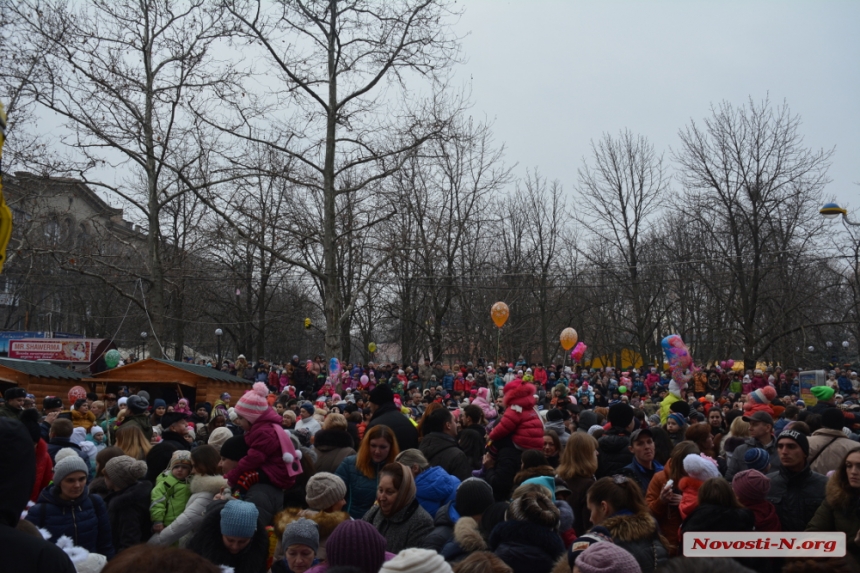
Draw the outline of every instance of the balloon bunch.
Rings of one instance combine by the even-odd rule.
[[[665,336],[661,343],[672,373],[672,379],[682,386],[691,379],[696,370],[690,352],[680,336],[676,334]]]
[[[734,365],[735,364],[734,360],[730,359],[729,360],[723,361],[720,362],[720,366],[722,370],[727,370],[731,369]]]
[[[587,349],[587,345],[582,342],[578,342],[571,352],[570,357],[575,362],[579,362],[583,358],[585,353]]]

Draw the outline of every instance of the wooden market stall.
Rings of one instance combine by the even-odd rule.
[[[252,383],[246,380],[210,367],[161,359],[148,358],[143,360],[101,372],[85,380],[100,396],[107,392],[116,392],[123,386],[128,388],[132,394],[145,389],[150,395],[151,400],[162,397],[168,404],[183,397],[189,400],[192,407],[197,402],[207,402],[214,403],[223,391],[231,394],[233,403],[251,387]]]
[[[56,396],[62,399],[65,407],[68,408],[68,392],[74,386],[81,386],[90,389],[87,384],[82,383],[84,376],[78,372],[46,362],[5,358],[0,358],[0,393],[13,386],[20,386],[35,396],[37,407],[40,407],[45,396]]]

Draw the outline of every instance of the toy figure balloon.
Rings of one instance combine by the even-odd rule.
[[[571,352],[571,359],[575,362],[579,362],[584,356],[587,346],[582,342],[578,342]]]
[[[329,373],[331,374],[335,374],[339,372],[340,370],[340,365],[339,360],[335,357],[334,357],[330,359],[329,366]]]
[[[108,368],[115,368],[119,363],[121,359],[121,356],[118,350],[112,349],[108,350],[104,357],[105,363]]]
[[[560,342],[565,351],[569,351],[576,345],[578,338],[576,331],[572,328],[568,327],[561,332],[560,338]]]
[[[496,326],[500,328],[506,323],[509,317],[509,307],[503,302],[496,302],[491,309],[491,317]]]

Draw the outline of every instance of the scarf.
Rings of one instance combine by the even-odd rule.
[[[402,471],[403,478],[395,501],[390,513],[390,516],[396,515],[400,511],[411,504],[415,499],[417,491],[414,479],[411,470],[403,464],[400,464]]]

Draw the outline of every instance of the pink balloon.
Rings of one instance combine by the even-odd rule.
[[[728,368],[732,368],[733,367],[735,363],[734,360],[730,359],[727,362],[727,366]]]

